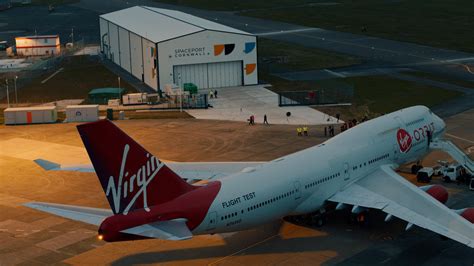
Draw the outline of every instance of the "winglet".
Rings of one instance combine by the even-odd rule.
[[[61,167],[61,165],[53,162],[41,159],[37,159],[33,161],[45,170],[59,170]]]

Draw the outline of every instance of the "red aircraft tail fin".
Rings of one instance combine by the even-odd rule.
[[[100,120],[100,121],[79,125],[77,128],[111,207],[115,214],[122,213],[126,214],[132,210],[141,209],[149,210],[149,207],[169,201],[195,188],[183,180],[157,158],[152,155],[109,120]]]

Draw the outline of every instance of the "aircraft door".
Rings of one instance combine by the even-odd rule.
[[[344,181],[348,181],[350,178],[349,165],[346,161],[344,164]]]
[[[215,211],[208,214],[208,225],[206,230],[208,231],[212,230],[216,228],[217,220],[217,211],[216,213]]]
[[[301,194],[300,183],[301,182],[297,181],[295,183],[294,181],[295,195],[295,200],[296,200],[301,198]]]
[[[393,147],[393,152],[394,160],[397,161],[399,157],[399,153],[398,148],[399,150],[398,144],[394,144]]]

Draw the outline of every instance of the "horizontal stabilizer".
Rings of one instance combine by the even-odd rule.
[[[108,209],[104,209],[85,207],[70,205],[55,204],[51,203],[35,202],[31,202],[29,203],[25,203],[24,206],[63,217],[71,220],[80,221],[85,223],[94,225],[99,226],[105,218],[113,215],[112,211]]]
[[[45,170],[48,171],[64,171],[85,172],[94,172],[94,170],[93,166],[89,164],[75,165],[62,165],[57,163],[42,159],[37,159],[33,161],[36,163]]]
[[[60,164],[59,164],[45,160],[41,159],[37,159],[33,161],[45,170],[59,170],[60,168]]]
[[[139,226],[127,229],[122,231],[124,233],[132,234],[146,237],[167,240],[184,240],[192,238],[192,234],[186,224],[187,220],[183,218],[177,219],[152,223]]]

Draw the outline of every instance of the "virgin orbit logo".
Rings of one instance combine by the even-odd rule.
[[[405,130],[403,129],[399,129],[397,132],[397,139],[401,153],[407,153],[410,149],[412,145],[412,138],[409,133]]]

